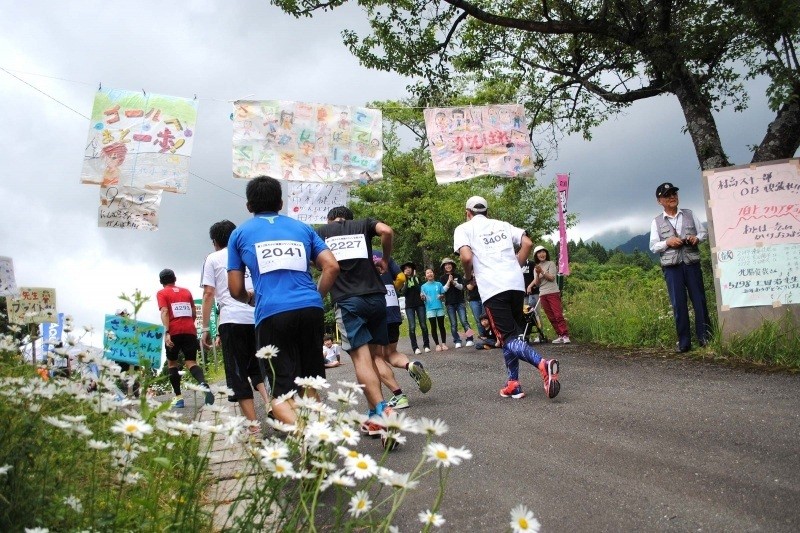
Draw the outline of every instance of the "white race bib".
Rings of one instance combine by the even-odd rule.
[[[390,307],[399,307],[399,299],[393,284],[385,284],[387,292],[385,296],[387,308]]]
[[[337,260],[340,261],[351,259],[364,259],[368,258],[368,253],[366,243],[366,237],[362,234],[346,235],[330,237],[324,240]]]
[[[478,236],[482,248],[488,252],[493,253],[499,253],[503,250],[510,247],[513,251],[513,244],[511,240],[511,236],[504,229],[499,231],[494,231],[482,234]]]
[[[308,261],[306,257],[305,248],[300,241],[264,241],[255,244],[255,251],[258,262],[259,272],[263,274],[277,270],[291,270],[305,272],[308,268]]]
[[[193,304],[185,302],[177,302],[171,304],[172,312],[173,316],[177,318],[182,317],[191,317]]]

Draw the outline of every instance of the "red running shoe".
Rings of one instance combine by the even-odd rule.
[[[555,359],[551,359],[549,360],[542,358],[538,366],[539,371],[542,379],[546,396],[550,399],[554,398],[560,393],[560,383],[558,379],[559,362]]]
[[[522,390],[520,385],[518,381],[514,380],[509,380],[506,387],[500,390],[500,396],[506,398],[510,397],[516,399],[520,399],[525,397],[525,394]]]

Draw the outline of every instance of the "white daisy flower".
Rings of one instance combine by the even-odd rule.
[[[357,517],[369,511],[371,508],[372,503],[368,496],[368,493],[364,490],[362,490],[353,495],[350,501],[350,507],[349,511],[352,516]]]
[[[104,450],[110,448],[111,444],[107,442],[90,439],[87,443],[88,448],[96,450]]]
[[[436,527],[441,527],[446,521],[441,514],[435,513],[429,510],[427,510],[418,514],[419,520],[424,524],[430,525]]]
[[[347,457],[344,462],[344,464],[346,471],[357,479],[365,479],[374,475],[377,473],[377,463],[368,455],[358,453],[355,457]]]
[[[316,421],[310,423],[306,428],[304,434],[307,440],[316,443],[324,443],[335,444],[341,440],[341,436],[326,423],[324,422]]]
[[[440,443],[431,443],[426,446],[425,453],[428,457],[429,461],[437,463],[438,465],[447,467],[460,464],[463,459],[471,459],[472,455],[470,451],[464,448],[453,448]]]
[[[291,399],[296,395],[296,391],[292,390],[277,397],[272,400],[277,404],[279,404]]]
[[[327,476],[320,486],[320,490],[323,491],[334,485],[342,487],[355,487],[356,483],[353,477],[346,475],[342,470],[333,472]]]
[[[106,330],[105,333],[106,338],[111,341],[113,341],[117,339],[116,333],[112,330]]]
[[[355,429],[349,426],[345,425],[341,425],[337,427],[338,433],[343,441],[349,446],[353,446],[357,445],[360,441],[361,437],[360,433]]]
[[[363,396],[363,390],[364,386],[356,382],[344,381],[339,381],[338,383],[347,389],[349,389],[357,393],[361,393]]]
[[[416,422],[411,419],[406,417],[405,413],[397,410],[391,410],[391,412],[384,412],[380,418],[380,424],[386,427],[387,431],[391,433],[415,432],[417,426]]]
[[[8,472],[13,469],[13,466],[8,464],[4,464],[6,465],[0,466],[0,476],[5,475],[7,475]]]
[[[262,462],[273,474],[275,478],[293,477],[296,473],[291,462],[283,458],[272,461],[261,460]]]
[[[90,334],[94,332],[94,326],[90,325],[84,325],[83,327],[86,333],[89,334]]]
[[[332,392],[328,394],[328,400],[334,403],[345,405],[352,405],[354,406],[358,404],[358,399],[355,392],[351,390],[345,391],[339,388],[336,392]]]
[[[449,428],[445,422],[439,419],[433,420],[423,417],[418,420],[417,427],[419,433],[434,436],[441,436],[448,432]]]
[[[134,485],[138,483],[143,477],[140,472],[129,472],[123,477],[122,481],[127,484]]]
[[[259,452],[260,455],[265,459],[272,461],[288,457],[289,453],[288,445],[281,441],[275,441],[271,442],[265,442]]]
[[[46,422],[60,429],[70,429],[72,425],[70,422],[65,421],[53,416],[46,416],[41,418]]]
[[[62,415],[61,418],[69,422],[76,423],[80,423],[86,421],[87,417],[84,415]]]
[[[32,403],[28,405],[28,410],[33,413],[38,413],[41,409],[41,405],[36,403]]]
[[[539,532],[541,525],[535,518],[532,512],[524,505],[520,504],[511,511],[511,520],[510,525],[512,530],[517,533]]]
[[[111,432],[119,433],[129,437],[140,439],[146,434],[150,434],[153,430],[152,426],[139,419],[129,417],[123,420],[118,420],[111,428]]]
[[[266,423],[276,430],[286,433],[290,433],[294,432],[298,427],[294,424],[288,424],[281,421],[275,419],[267,418]]]
[[[81,513],[83,508],[81,501],[77,497],[73,496],[69,496],[64,498],[64,502],[67,506],[72,508],[76,513]]]
[[[354,458],[359,456],[359,452],[350,449],[344,446],[337,446],[336,449],[337,454],[344,458]]]
[[[256,352],[255,357],[261,359],[271,359],[277,356],[279,352],[278,348],[273,345],[268,345],[261,348]]]
[[[25,533],[49,533],[49,529],[47,528],[42,528],[37,527],[33,528],[26,528],[24,529]]]
[[[319,376],[315,376],[311,377],[305,377],[301,378],[299,377],[295,379],[295,384],[301,387],[307,387],[312,388],[315,390],[320,390],[325,389],[330,387],[330,383],[323,377]]]
[[[411,480],[411,474],[407,473],[406,474],[395,472],[389,469],[384,469],[378,476],[380,480],[384,485],[400,489],[413,489],[418,486],[419,482],[415,480]]]

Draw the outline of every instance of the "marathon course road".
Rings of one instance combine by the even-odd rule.
[[[557,357],[561,363],[561,393],[553,400],[546,399],[538,372],[521,362],[521,380],[527,396],[519,400],[501,398],[498,393],[505,381],[501,350],[477,351],[473,347],[419,355],[435,382],[429,394],[421,394],[405,371],[395,372],[411,400],[408,416],[444,419],[451,429],[439,441],[471,450],[474,458],[452,468],[440,513],[447,519],[443,531],[507,531],[512,507],[525,503],[542,524],[542,531],[742,531],[797,532],[800,528],[800,375],[730,368],[692,358],[675,358],[671,353],[608,349],[575,344],[567,345],[536,345],[546,357]],[[417,513],[431,507],[439,484],[434,473],[410,493],[395,523],[403,532],[420,530]],[[390,454],[386,466],[402,472],[410,472],[419,459],[423,446],[422,436],[409,436],[408,443]],[[345,355],[346,365],[328,371],[329,381],[354,380],[353,365]],[[366,439],[358,448],[377,457],[381,452],[379,441]],[[400,348],[409,350],[408,340],[402,338]]]

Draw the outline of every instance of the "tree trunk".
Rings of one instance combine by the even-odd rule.
[[[717,127],[709,105],[691,76],[687,75],[684,79],[677,83],[674,91],[681,105],[685,117],[687,129],[692,139],[701,170],[731,166],[723,150]]]
[[[755,151],[751,162],[761,162],[789,158],[793,158],[800,144],[800,94],[796,91],[779,110],[774,120],[769,124],[767,133]]]

